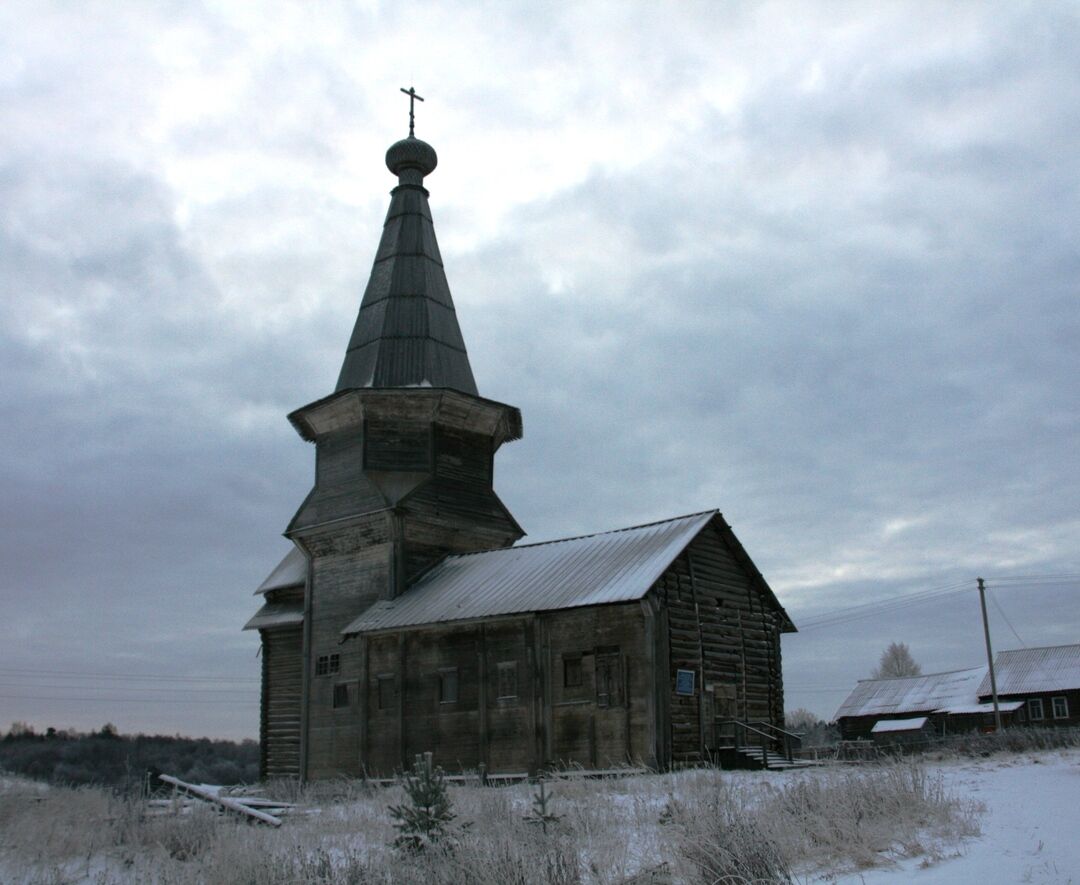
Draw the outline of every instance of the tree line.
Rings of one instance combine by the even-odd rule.
[[[38,733],[32,726],[16,722],[0,740],[0,770],[51,783],[77,786],[90,784],[117,787],[136,787],[146,782],[147,774],[168,773],[188,782],[227,785],[257,782],[259,771],[259,746],[254,740],[235,741],[160,735],[121,735],[113,724],[107,723],[97,731],[87,733],[53,728]]]

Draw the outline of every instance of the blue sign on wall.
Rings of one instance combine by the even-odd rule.
[[[696,672],[691,670],[678,669],[676,677],[676,695],[694,696],[695,691],[695,680]]]

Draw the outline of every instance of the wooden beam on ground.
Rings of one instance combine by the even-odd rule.
[[[203,800],[217,804],[226,809],[276,827],[281,826],[282,821],[278,818],[250,807],[238,800],[230,797],[222,797],[202,787],[185,782],[169,775],[161,774],[158,779],[183,790]]]

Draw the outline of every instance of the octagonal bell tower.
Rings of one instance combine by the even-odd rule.
[[[302,769],[308,778],[350,769],[356,758],[348,719],[333,713],[333,699],[316,697],[330,682],[310,679],[321,660],[332,661],[342,680],[359,677],[356,643],[341,644],[341,630],[374,602],[403,594],[414,577],[447,554],[509,546],[524,534],[493,489],[493,457],[502,444],[522,437],[520,410],[479,396],[463,341],[437,243],[424,182],[438,164],[435,149],[412,134],[389,147],[385,163],[397,179],[378,249],[334,393],[289,414],[300,436],[316,445],[315,484],[285,532],[308,557],[304,629],[305,682],[310,688],[302,719]]]

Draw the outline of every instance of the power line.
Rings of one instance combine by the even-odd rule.
[[[964,582],[884,599],[848,607],[801,620],[798,624],[800,632],[844,623],[885,613],[895,612],[911,606],[961,593],[969,587],[968,583]]]
[[[941,600],[950,596],[960,594],[969,589],[971,580],[859,604],[799,620],[797,624],[800,632],[839,625],[867,617],[891,613],[929,601]],[[1080,581],[1080,574],[1037,574],[1016,576],[998,576],[988,581],[1014,589],[1027,585],[1034,587],[1070,584]],[[999,602],[992,597],[993,601],[1021,645],[1025,644],[1002,610]]]
[[[146,704],[155,703],[163,703],[176,704],[176,698],[131,698],[81,697],[66,697],[0,694],[0,699],[16,700],[50,701],[79,702],[142,703]],[[184,704],[202,704],[206,705],[225,704],[236,706],[243,703],[233,699],[185,699]],[[256,705],[258,698],[252,698],[251,703]]]
[[[111,691],[142,692],[164,692],[188,694],[227,694],[245,696],[252,694],[250,689],[238,688],[234,689],[222,688],[186,688],[173,686],[158,688],[151,686],[119,686],[115,685],[95,687],[95,686],[30,682],[18,682],[14,683],[0,681],[0,688],[18,688],[75,690],[98,691],[102,690]]]
[[[1013,634],[1022,646],[1026,647],[1026,644],[1020,636],[1006,614],[992,590],[988,589],[989,595],[995,607]]]
[[[128,681],[191,682],[217,682],[258,684],[261,679],[248,677],[200,676],[180,676],[173,674],[155,674],[135,673],[123,674],[97,673],[81,671],[47,670],[41,669],[0,668],[0,675],[29,676],[39,675],[67,677],[81,679],[95,678]]]

